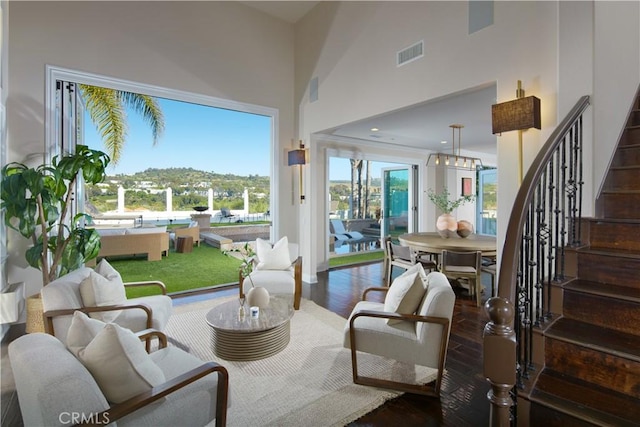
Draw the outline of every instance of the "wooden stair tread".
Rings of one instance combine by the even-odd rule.
[[[607,256],[622,258],[635,259],[640,259],[640,251],[636,251],[628,249],[619,249],[603,247],[603,248],[588,246],[577,249],[577,252]]]
[[[640,144],[636,143],[632,143],[632,144],[619,145],[618,148],[619,149],[630,149],[639,148],[640,146]]]
[[[601,296],[620,299],[622,300],[640,303],[640,289],[629,287],[590,281],[582,279],[577,279],[572,281],[564,286],[564,290],[570,290]]]
[[[571,343],[604,353],[615,355],[615,356],[640,362],[640,336],[610,329],[576,320],[567,318],[562,318],[557,321],[546,331],[545,336],[555,339]]]
[[[635,224],[640,224],[640,219],[638,218],[612,218],[606,217],[608,218],[590,218],[589,221],[593,223],[599,224],[608,223]]]
[[[629,165],[625,166],[614,166],[610,167],[609,171],[616,170],[629,170],[640,169],[640,165]]]
[[[636,189],[627,189],[625,190],[604,190],[603,189],[602,194],[640,194],[640,190]]]
[[[577,379],[568,377],[546,369],[540,375],[538,382],[541,388],[536,388],[531,395],[531,401],[539,403],[579,419],[588,421],[597,425],[638,426],[637,421],[640,417],[640,407],[637,400],[605,389],[595,384],[588,383]]]

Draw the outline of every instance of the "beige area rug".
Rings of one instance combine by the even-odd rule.
[[[204,360],[214,360],[229,370],[231,403],[228,414],[228,426],[341,426],[357,419],[401,393],[352,384],[351,353],[342,346],[342,332],[347,320],[307,300],[302,300],[300,310],[296,312],[291,320],[291,342],[282,352],[262,360],[246,362],[233,362],[220,359],[213,355],[211,329],[205,320],[205,314],[214,306],[230,299],[225,298],[175,307],[166,330],[172,345],[177,345]],[[358,355],[360,370],[362,375],[382,375],[392,373],[397,380],[400,376],[426,383],[434,380],[437,371],[429,368],[409,366],[375,356],[362,353]]]

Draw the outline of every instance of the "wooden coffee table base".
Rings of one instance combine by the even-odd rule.
[[[290,323],[287,319],[287,321],[276,327],[262,331],[250,332],[226,331],[213,327],[213,349],[215,354],[222,359],[233,361],[248,361],[262,359],[277,353],[284,349],[288,344],[290,340]]]

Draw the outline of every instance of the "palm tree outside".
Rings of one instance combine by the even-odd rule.
[[[105,147],[113,164],[118,164],[126,142],[127,132],[126,106],[142,115],[144,121],[151,127],[153,138],[153,145],[157,144],[164,131],[164,115],[156,99],[151,96],[101,87],[79,84],[87,112],[96,126],[102,138]]]

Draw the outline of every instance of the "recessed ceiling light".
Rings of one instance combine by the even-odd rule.
[[[446,140],[442,140],[441,143],[441,144],[445,144],[448,142]]]
[[[378,132],[379,130],[379,128],[374,127],[370,129],[372,132]]]

